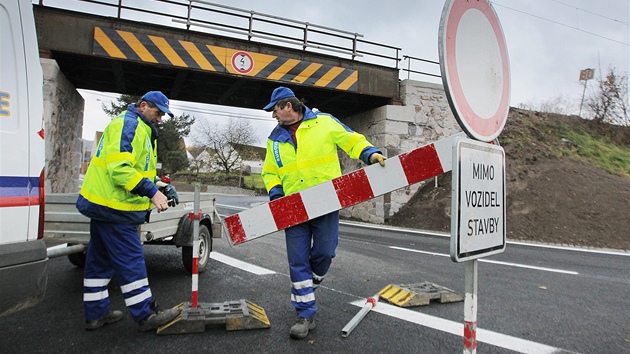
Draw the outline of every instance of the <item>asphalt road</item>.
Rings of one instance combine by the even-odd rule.
[[[366,227],[352,227],[344,224],[336,258],[323,286],[316,292],[319,310],[316,316],[317,328],[303,341],[290,340],[287,332],[296,317],[288,299],[290,283],[282,232],[277,233],[231,248],[226,239],[215,239],[213,255],[206,271],[199,275],[199,301],[204,303],[246,299],[264,308],[271,323],[269,330],[227,331],[221,327],[207,329],[204,333],[162,336],[139,332],[127,312],[123,321],[92,332],[83,331],[82,271],[69,263],[65,257],[53,259],[49,262],[49,283],[45,300],[37,306],[0,319],[0,352],[23,353],[125,353],[180,353],[201,352],[224,353],[374,353],[378,352],[433,353],[460,353],[463,349],[464,302],[432,303],[426,307],[402,308],[380,301],[347,338],[341,338],[341,330],[360,309],[365,300],[390,284],[411,284],[428,281],[464,294],[464,266],[449,259],[449,238],[437,235],[421,235],[415,232]],[[563,352],[630,354],[630,254],[534,246],[509,243],[504,253],[478,260],[478,321],[477,336],[479,353],[540,353]],[[148,273],[152,292],[162,306],[167,307],[191,300],[191,277],[182,266],[180,251],[173,246],[145,246]],[[117,283],[112,281],[109,291],[113,307],[123,309],[124,303]],[[239,208],[226,208],[225,204],[245,207],[256,200],[246,202],[222,199],[221,214],[230,214]]]

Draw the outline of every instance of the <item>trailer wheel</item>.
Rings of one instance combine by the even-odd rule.
[[[198,273],[202,273],[205,269],[208,263],[212,246],[212,238],[209,229],[204,225],[199,225],[199,243],[198,266]],[[190,273],[192,273],[192,266],[193,246],[182,246],[182,261],[185,269]]]
[[[86,259],[86,252],[78,252],[76,253],[72,253],[67,256],[70,263],[77,267],[82,268],[84,268]],[[68,246],[72,246],[72,244],[68,244]]]

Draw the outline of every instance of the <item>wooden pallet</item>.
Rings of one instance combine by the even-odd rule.
[[[419,283],[404,285],[396,285],[390,284],[379,292],[381,300],[382,298],[393,304],[402,307],[408,307],[428,305],[433,300],[443,303],[456,302],[463,301],[463,297],[452,290],[430,282],[423,282]]]

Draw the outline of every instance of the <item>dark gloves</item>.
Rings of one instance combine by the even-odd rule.
[[[164,187],[164,193],[166,197],[168,200],[168,205],[171,207],[175,207],[179,202],[178,195],[176,190],[174,186],[173,186],[169,184],[168,185]]]

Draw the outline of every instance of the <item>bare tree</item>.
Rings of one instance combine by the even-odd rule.
[[[206,163],[204,161],[193,159],[195,160],[191,160],[189,164],[189,169],[194,173],[197,175],[200,173],[200,169],[201,170],[205,167]]]
[[[210,151],[215,151],[210,162],[212,168],[222,171],[228,174],[240,167],[243,157],[236,148],[240,145],[253,145],[258,141],[253,127],[249,121],[243,118],[231,118],[227,124],[220,126],[206,120],[200,122],[196,129],[196,133],[194,137],[195,144],[204,147]]]
[[[615,68],[610,67],[608,73],[605,78],[599,80],[596,91],[587,99],[587,107],[593,115],[593,119],[598,122],[622,125],[629,125],[628,108],[628,81],[627,76],[615,72]]]

